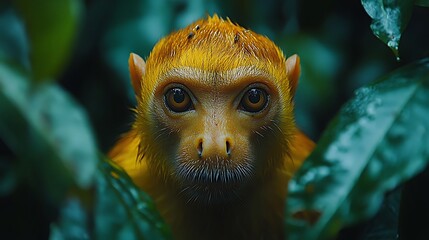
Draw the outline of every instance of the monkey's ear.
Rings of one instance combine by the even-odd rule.
[[[292,96],[294,96],[298,84],[298,80],[300,75],[301,69],[300,64],[300,60],[299,56],[295,54],[286,59],[286,68],[289,79],[289,82]]]
[[[145,62],[139,55],[132,53],[131,52],[129,59],[128,64],[129,62],[129,68],[131,79],[132,85],[134,89],[136,96],[140,96],[141,90],[141,82],[143,78],[143,76],[145,72]]]

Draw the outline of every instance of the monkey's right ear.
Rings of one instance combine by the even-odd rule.
[[[141,90],[141,86],[143,78],[143,76],[145,73],[145,69],[146,65],[144,60],[138,55],[133,53],[131,53],[129,59],[128,64],[129,62],[129,68],[131,79],[132,85],[134,89],[136,96],[140,96]]]

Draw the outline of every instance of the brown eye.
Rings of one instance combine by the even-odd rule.
[[[266,106],[268,102],[268,95],[265,90],[258,88],[252,88],[245,93],[241,101],[240,105],[241,109],[246,111],[248,112],[255,113],[263,110]]]
[[[192,102],[187,92],[181,88],[176,87],[167,91],[165,95],[165,102],[167,106],[171,111],[176,112],[183,112],[188,111],[192,109]]]

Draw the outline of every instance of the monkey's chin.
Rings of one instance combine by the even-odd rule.
[[[216,158],[215,160],[201,161],[202,160],[194,161],[185,161],[178,166],[177,172],[180,179],[181,190],[180,195],[185,198],[186,202],[195,204],[208,205],[230,204],[239,201],[245,190],[251,180],[253,173],[253,168],[250,162],[244,162],[238,163],[233,160]]]

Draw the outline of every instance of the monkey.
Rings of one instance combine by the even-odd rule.
[[[118,140],[109,153],[110,157],[127,172],[136,185],[152,197],[161,215],[171,229],[174,239],[284,239],[283,221],[288,182],[314,147],[314,143],[297,128],[294,118],[294,98],[301,69],[299,56],[295,55],[286,58],[281,50],[269,39],[215,14],[199,20],[161,39],[154,47],[145,62],[138,54],[131,53],[129,59],[131,81],[136,97],[135,119],[130,130]]]

